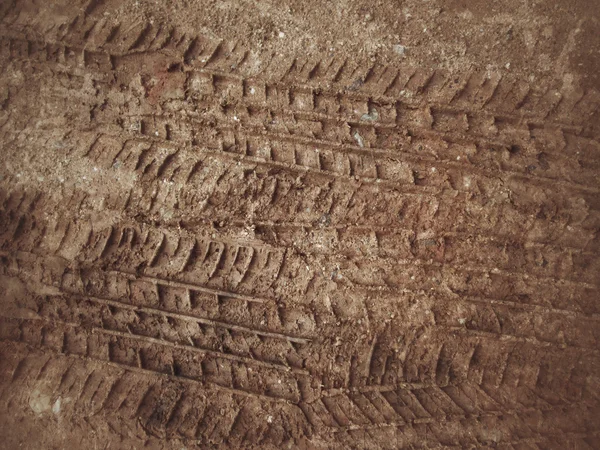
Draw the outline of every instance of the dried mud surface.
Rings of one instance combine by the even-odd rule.
[[[600,79],[600,34],[596,2],[486,1],[237,1],[181,0],[169,2],[99,0],[39,2],[17,0],[0,2],[0,448],[146,448],[351,449],[420,448],[600,449],[600,257]]]

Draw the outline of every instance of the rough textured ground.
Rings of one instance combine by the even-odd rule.
[[[519,1],[260,1],[11,1],[0,1],[0,448],[147,448],[352,449],[419,448],[600,449],[600,142],[600,14],[595,0],[566,2]]]

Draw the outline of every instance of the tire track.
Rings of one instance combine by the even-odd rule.
[[[253,77],[257,75],[256,66],[263,68],[258,73],[262,79],[305,84],[312,86],[335,86],[341,90],[389,102],[400,98],[407,99],[414,104],[439,102],[480,111],[490,110],[506,114],[518,112],[518,119],[528,117],[549,120],[573,120],[576,116],[585,120],[597,114],[600,101],[599,93],[593,90],[588,92],[576,91],[571,93],[545,85],[533,86],[505,75],[495,74],[489,76],[470,72],[456,73],[401,66],[384,66],[372,62],[339,60],[332,58],[314,61],[271,55],[255,55],[245,49],[240,43],[219,41],[203,36],[188,35],[175,28],[140,23],[126,27],[103,18],[99,20],[92,17],[78,16],[58,33],[52,29],[41,33],[67,45],[76,46],[84,44],[87,51],[98,50],[138,59],[142,56],[150,60],[153,53],[167,54],[174,61],[201,69],[206,67],[229,76]],[[11,29],[15,31],[19,28],[12,24]],[[263,60],[257,63],[256,56]]]
[[[249,51],[242,42],[228,42],[142,18],[120,22],[94,13],[101,2],[92,0],[46,29],[36,10],[19,1],[0,11],[0,68],[26,83],[6,82],[1,129],[8,160],[28,162],[5,167],[0,180],[0,284],[6,288],[6,308],[0,316],[0,407],[28,411],[38,393],[52,411],[64,401],[66,422],[106,425],[118,436],[134,436],[164,445],[285,447],[310,445],[375,448],[498,447],[502,448],[593,447],[597,439],[599,356],[598,250],[600,219],[598,193],[600,93],[547,82],[524,82],[510,75],[473,71],[453,72],[331,57],[293,57]],[[50,167],[65,160],[70,179],[44,181]],[[25,119],[15,112],[33,95],[44,108]]]
[[[340,102],[347,94],[328,94],[321,91],[317,94],[300,87],[297,96],[288,85],[264,86],[260,91],[235,78],[230,81],[240,85],[229,85],[225,78],[209,72],[185,72],[183,77],[177,72],[168,72],[175,82],[180,96],[193,103],[193,108],[186,108],[184,103],[177,106],[176,112],[193,116],[199,106],[209,108],[215,119],[230,127],[242,124],[260,136],[267,130],[280,139],[306,142],[308,147],[318,146],[321,153],[333,149],[347,153],[365,153],[372,157],[380,155],[395,158],[416,154],[419,161],[438,154],[432,162],[440,164],[440,156],[445,163],[460,167],[465,166],[464,162],[476,163],[494,172],[500,164],[506,173],[518,174],[524,181],[560,182],[574,189],[593,190],[595,161],[588,156],[598,152],[598,142],[569,133],[545,129],[542,124],[523,124],[521,116],[512,120],[491,117],[477,120],[490,125],[490,130],[496,130],[497,136],[488,134],[480,137],[476,134],[482,125],[465,123],[463,135],[452,122],[460,122],[461,115],[470,119],[464,112],[458,113],[458,119],[448,119],[445,115],[454,114],[444,109],[433,113],[431,108],[398,110],[398,106],[382,105],[382,116],[370,100]],[[159,134],[185,137],[194,126],[181,123],[169,123],[169,117],[152,116],[144,121],[147,129],[155,129]],[[36,56],[45,43],[9,41],[6,48],[13,47],[11,59]],[[582,173],[578,178],[567,181],[561,181],[571,173],[566,167],[590,171],[583,179],[590,181],[582,184]],[[132,72],[125,61],[123,67],[108,65],[103,70],[117,74]],[[168,104],[172,99],[167,97],[162,108],[173,110]],[[357,145],[357,133],[368,149]],[[105,61],[116,61],[119,57],[107,55]],[[321,102],[314,100],[315,95],[327,97]],[[161,83],[174,88],[173,83],[163,79]],[[543,174],[536,176],[535,169],[541,167]],[[226,97],[227,108],[219,107]],[[144,72],[140,65],[133,73]],[[135,56],[133,64],[139,64],[140,58]],[[99,81],[99,87],[105,85],[108,80]],[[471,138],[464,132],[476,133]],[[316,160],[323,160],[324,156],[317,156]],[[436,125],[449,122],[448,126]],[[74,50],[65,48],[64,53]],[[538,145],[530,146],[534,140]],[[126,85],[131,80],[123,80]],[[319,107],[320,102],[327,106]]]

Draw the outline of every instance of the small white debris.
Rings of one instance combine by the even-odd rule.
[[[155,136],[159,136],[159,132],[157,131],[154,132]]]
[[[61,405],[61,398],[59,397],[55,402],[52,408],[52,412],[57,415],[58,414],[60,413]]]
[[[237,122],[239,122],[240,121],[238,117],[237,116],[233,116],[233,120]]]
[[[267,423],[272,423],[273,421],[273,417],[269,415],[267,418]]]
[[[379,116],[377,111],[374,109],[367,114],[363,114],[360,119],[362,121],[364,121],[373,122],[377,120]]]
[[[360,147],[364,147],[364,143],[363,139],[360,134],[359,134],[357,130],[353,135],[353,136],[357,143]]]
[[[51,408],[51,400],[49,396],[43,393],[36,389],[30,395],[29,401],[29,405],[33,412],[39,415],[50,410]]]
[[[507,70],[510,69],[510,64],[511,66],[510,62],[506,64],[505,67]]]
[[[96,172],[98,172],[99,168],[98,170],[98,167],[93,167],[93,171]]]
[[[402,45],[398,44],[397,44],[393,46],[393,51],[397,54],[401,56],[404,56],[406,51],[406,47]]]
[[[434,167],[433,167],[429,170],[432,170],[430,171],[435,173],[436,172],[436,168]]]
[[[461,158],[462,157],[458,156],[457,155],[456,160],[461,160]]]
[[[256,94],[254,93],[256,92],[254,87],[251,87],[249,90],[250,94],[252,95]]]
[[[459,318],[458,321],[460,325],[464,325],[466,322],[466,318]]]
[[[283,38],[285,37],[285,33],[281,31],[280,31],[278,35],[280,37],[278,38]]]

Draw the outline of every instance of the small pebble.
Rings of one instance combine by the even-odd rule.
[[[360,134],[356,131],[353,136],[357,143],[360,147],[364,147],[364,143],[363,139]]]
[[[405,55],[406,47],[402,45],[398,44],[397,44],[393,46],[393,51],[397,54],[401,56],[403,56]]]

